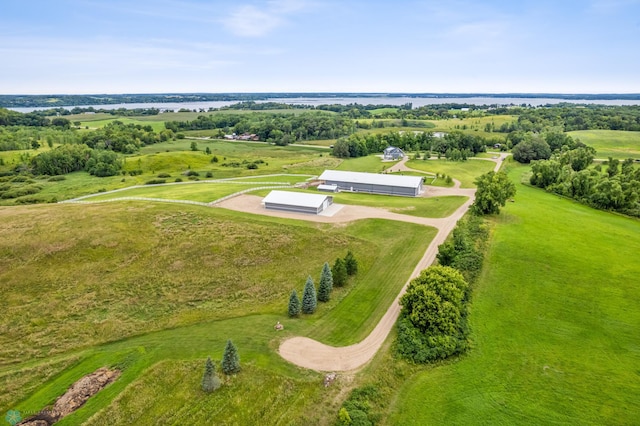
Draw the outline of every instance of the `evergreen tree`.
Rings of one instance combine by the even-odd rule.
[[[290,317],[296,317],[300,314],[301,308],[301,303],[299,298],[295,289],[294,289],[291,294],[290,296],[288,309],[288,313]]]
[[[331,292],[333,287],[333,279],[332,275],[331,270],[327,262],[325,262],[321,274],[318,291],[318,301],[325,302],[329,301]]]
[[[238,373],[240,369],[239,357],[235,346],[230,339],[227,342],[224,352],[221,365],[222,367],[222,371],[227,375]]]
[[[344,259],[347,274],[350,276],[357,274],[358,268],[358,263],[350,249]]]
[[[347,272],[345,263],[342,258],[337,258],[332,268],[333,284],[338,287],[341,287],[345,285],[347,281]]]
[[[202,383],[202,388],[205,392],[209,393],[214,391],[220,388],[221,384],[220,380],[217,376],[215,372],[215,366],[212,361],[210,357],[208,357],[205,366],[205,372],[203,376]]]
[[[316,289],[313,282],[312,278],[309,276],[307,279],[304,289],[302,301],[302,312],[306,314],[310,314],[314,313],[317,307],[317,298]]]

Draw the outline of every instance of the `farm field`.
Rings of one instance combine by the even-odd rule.
[[[426,368],[406,382],[396,397],[387,424],[634,424],[640,415],[638,368],[640,357],[637,342],[637,331],[640,327],[640,313],[637,308],[640,292],[637,282],[640,270],[637,254],[640,250],[640,223],[636,220],[595,210],[519,183],[515,203],[509,203],[495,220],[493,238],[481,279],[475,288],[470,318],[474,344],[471,352],[457,360]],[[526,167],[514,167],[509,174],[518,183]]]
[[[640,159],[640,132],[604,130],[586,130],[580,131],[567,132],[573,139],[580,139],[580,141],[596,149],[596,158],[605,159],[609,157],[620,159],[632,158],[636,159]]]

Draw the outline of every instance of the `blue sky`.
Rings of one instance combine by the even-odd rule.
[[[640,0],[508,0],[391,1],[287,0],[256,1],[246,0],[126,0],[0,0],[0,94],[216,92],[420,92],[640,93]]]

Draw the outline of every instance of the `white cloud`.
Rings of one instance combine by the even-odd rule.
[[[273,0],[267,2],[266,6],[262,7],[251,5],[242,5],[234,9],[227,18],[223,21],[224,26],[232,33],[237,36],[246,37],[261,37],[288,23],[288,17],[293,14],[307,9],[313,4],[303,0]]]

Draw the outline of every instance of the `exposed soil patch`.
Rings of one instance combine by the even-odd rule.
[[[37,426],[47,426],[52,425],[81,407],[89,398],[117,379],[121,373],[119,370],[110,370],[106,368],[101,368],[77,381],[69,388],[65,394],[58,398],[53,406],[49,409],[44,409],[40,413],[25,420],[19,423],[19,425]]]

